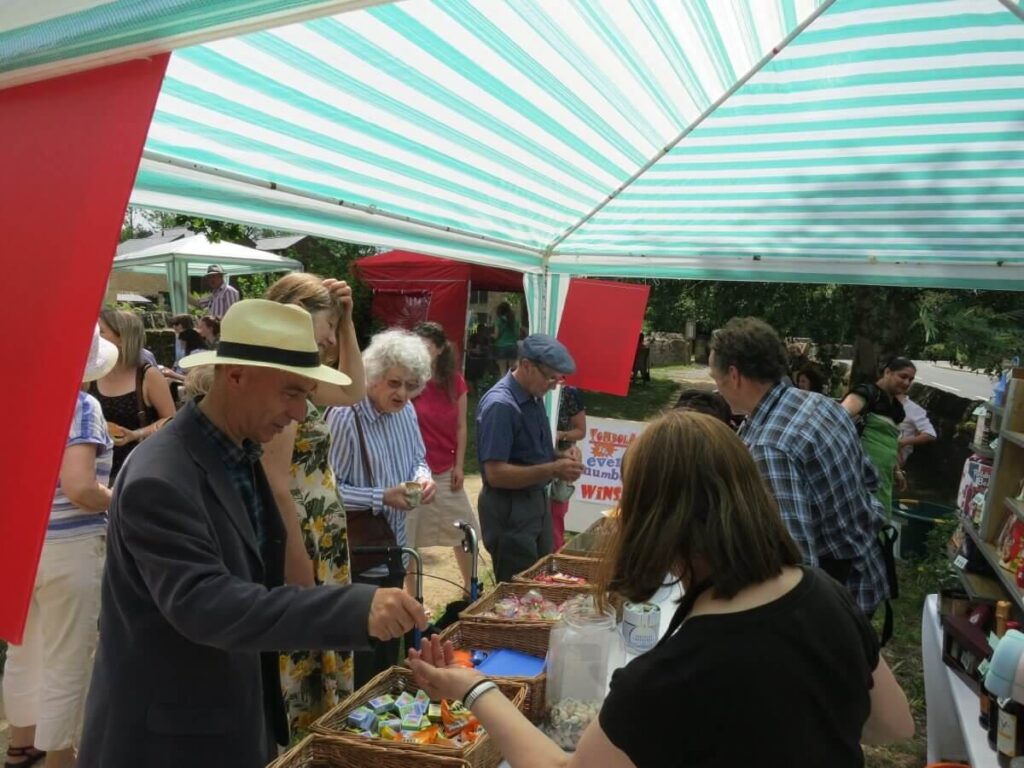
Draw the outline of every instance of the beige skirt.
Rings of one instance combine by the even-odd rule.
[[[409,545],[417,548],[436,546],[457,546],[463,541],[463,533],[453,524],[459,520],[469,522],[477,533],[478,541],[480,533],[479,522],[464,488],[454,492],[451,489],[451,470],[432,476],[438,488],[431,504],[422,505],[406,514],[406,529]]]

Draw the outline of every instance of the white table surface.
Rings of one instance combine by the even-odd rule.
[[[683,592],[681,585],[675,584],[670,586],[663,586],[652,598],[649,602],[657,604],[661,610],[661,616],[659,630],[659,639],[664,636],[677,606],[676,601],[682,596]],[[626,659],[626,665],[636,656],[627,652]],[[512,768],[507,761],[503,761],[498,768]]]
[[[922,654],[927,716],[927,762],[952,761],[965,761],[975,768],[995,768],[998,764],[995,751],[989,748],[986,734],[978,723],[979,698],[964,682],[942,662],[942,633],[938,612],[938,595],[928,595],[925,601],[922,617]]]

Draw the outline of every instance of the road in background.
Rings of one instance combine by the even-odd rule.
[[[917,382],[935,387],[968,399],[978,399],[987,400],[991,398],[996,379],[990,377],[986,374],[965,369],[960,369],[945,362],[913,361],[917,367]]]
[[[996,380],[983,373],[956,367],[947,362],[935,362],[920,360],[913,360],[917,370],[916,381],[951,393],[964,398],[990,400]],[[852,364],[850,360],[841,360],[848,365]]]

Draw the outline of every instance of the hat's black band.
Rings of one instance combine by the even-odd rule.
[[[301,368],[314,368],[320,365],[319,352],[309,352],[295,351],[237,342],[220,341],[217,346],[217,356],[242,359],[256,362],[271,363]]]

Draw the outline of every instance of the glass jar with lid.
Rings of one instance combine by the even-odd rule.
[[[560,623],[552,629],[547,660],[546,704],[547,710],[546,732],[564,749],[574,749],[584,730],[597,715],[607,693],[611,672],[625,663],[625,647],[617,625],[615,610],[610,607],[600,612],[591,600],[568,609]]]

